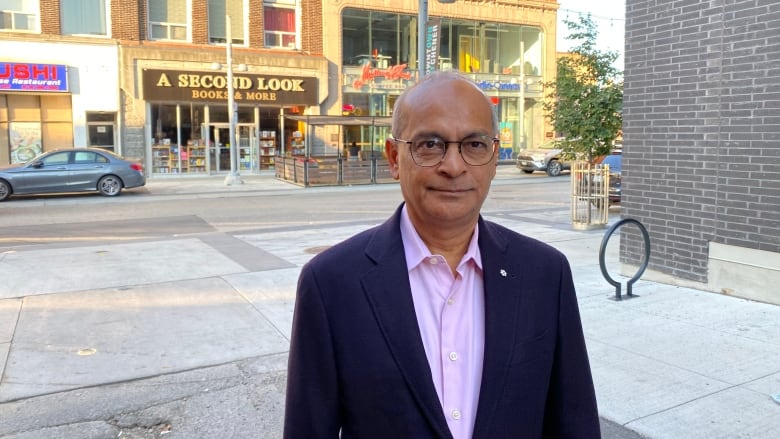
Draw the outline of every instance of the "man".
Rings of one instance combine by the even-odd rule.
[[[489,99],[473,82],[453,72],[437,72],[404,92],[394,105],[392,137],[385,142],[388,161],[405,201],[389,220],[323,252],[303,267],[299,280],[290,349],[284,437],[289,438],[544,438],[595,438],[600,436],[596,402],[570,269],[564,256],[549,246],[482,219],[479,213],[496,171],[498,121]]]

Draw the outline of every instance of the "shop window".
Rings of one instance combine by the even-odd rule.
[[[205,106],[188,104],[178,105],[152,104],[150,108],[150,116],[152,123],[151,172],[155,174],[201,173],[206,171],[206,163],[205,132],[205,125],[202,126]]]
[[[209,121],[212,123],[228,123],[229,121],[228,110],[226,105],[217,104],[209,105]]]
[[[542,76],[543,66],[543,56],[544,48],[543,35],[540,29],[527,27],[523,28],[522,39],[523,55],[522,53],[523,65],[523,74],[527,76]]]
[[[37,32],[39,28],[39,2],[35,0],[0,0],[0,30],[26,31],[31,32]]]
[[[59,148],[73,148],[73,130],[70,95],[19,95],[9,95],[7,100],[8,116],[9,149],[11,162],[18,162],[25,161],[38,153]]]
[[[417,23],[415,17],[381,12],[345,8],[342,17],[343,41],[343,65],[348,66],[361,66],[369,64],[376,68],[385,69],[392,65],[409,64],[410,68],[416,68],[412,64],[416,63],[416,29]]]
[[[264,4],[264,47],[275,48],[295,49],[297,46],[297,16],[296,1],[286,0],[288,1],[266,1]]]
[[[108,19],[106,4],[106,0],[60,0],[60,4],[62,33],[65,35],[90,35],[107,36],[107,23]]]
[[[11,163],[10,154],[9,125],[7,121],[0,121],[0,164],[5,165]]]
[[[472,74],[542,76],[544,45],[542,30],[537,27],[459,19],[441,18],[438,70],[456,70]],[[380,69],[399,64],[407,64],[410,69],[417,68],[417,17],[351,8],[345,8],[342,17],[343,65],[347,67],[369,65]]]
[[[231,43],[244,45],[244,0],[208,0],[208,17],[209,39],[210,43],[227,44],[226,19],[229,16],[231,20]]]
[[[67,148],[74,148],[73,135],[73,127],[71,122],[49,122],[41,124],[41,139],[44,151],[48,151],[56,149]]]
[[[9,131],[9,127],[8,123],[9,119],[8,108],[7,95],[0,94],[0,165],[5,165],[10,163],[10,152]]]
[[[74,144],[72,118],[72,108],[70,95],[42,95],[40,98],[40,103],[42,142],[44,151],[61,148],[73,148]]]
[[[115,113],[87,113],[88,146],[102,148],[110,151],[115,152],[115,137],[116,117]]]
[[[41,120],[45,122],[68,122],[72,121],[71,99],[70,95],[62,94],[56,94],[54,95],[43,95],[40,97],[41,105]]]
[[[7,95],[8,103],[8,116],[10,121],[21,121],[25,122],[32,121],[40,121],[40,99],[37,95],[27,94]]]
[[[189,25],[188,21],[190,5],[189,0],[149,0],[148,4],[149,16],[149,31],[150,39],[157,40],[162,40],[185,41],[189,39],[188,35]]]
[[[184,145],[194,141],[198,141],[202,138],[201,129],[201,125],[203,121],[204,109],[204,105],[185,104],[181,106],[180,114],[181,122],[181,144]]]
[[[22,163],[31,159],[42,151],[40,113],[40,100],[38,96],[21,94],[17,95],[7,95],[8,121],[8,151],[10,158],[10,163]]]
[[[178,142],[177,134],[178,132],[176,111],[176,105],[168,105],[160,104],[152,106],[152,124],[153,129],[154,143],[175,144]]]

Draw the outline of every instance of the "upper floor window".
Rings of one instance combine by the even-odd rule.
[[[244,13],[245,9],[244,0],[208,0],[208,18],[209,42],[214,43],[227,43],[226,21],[226,17],[230,16],[231,25],[230,29],[232,44],[245,44],[244,31]]]
[[[157,40],[166,40],[185,41],[189,39],[188,34],[189,27],[188,22],[189,12],[188,14],[189,0],[149,0],[148,4],[149,16],[149,33],[150,39]]]
[[[39,29],[39,0],[0,0],[0,30],[8,30],[37,32]]]
[[[297,48],[297,35],[298,31],[297,26],[297,0],[275,0],[277,1],[266,0],[264,3],[264,47],[293,49]]]
[[[62,34],[67,35],[94,35],[107,36],[107,22],[109,18],[107,14],[107,0],[60,0]]]

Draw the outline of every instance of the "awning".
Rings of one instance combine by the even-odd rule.
[[[328,125],[357,126],[391,126],[392,122],[392,117],[372,116],[340,116],[318,115],[304,115],[300,116],[294,115],[284,115],[285,119],[289,119],[304,122],[309,125],[315,126]]]

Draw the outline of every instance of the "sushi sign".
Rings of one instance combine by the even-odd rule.
[[[68,92],[67,69],[67,65],[27,63],[0,62],[0,90],[4,91],[57,92]]]

